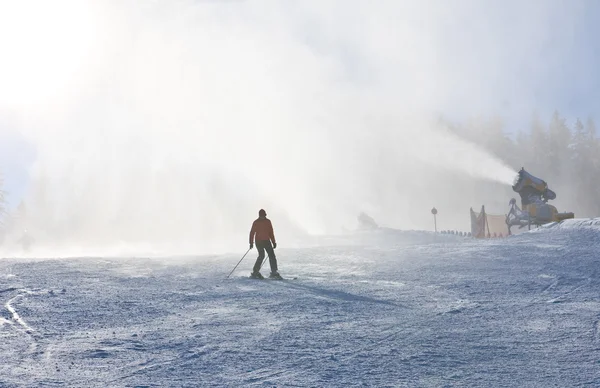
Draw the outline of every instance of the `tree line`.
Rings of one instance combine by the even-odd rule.
[[[600,143],[595,122],[591,117],[585,120],[577,119],[573,122],[569,122],[556,111],[545,121],[536,114],[529,124],[529,128],[520,130],[515,133],[509,134],[502,119],[498,118],[471,121],[461,125],[449,124],[452,131],[461,137],[474,143],[496,156],[517,171],[522,167],[529,172],[547,182],[550,188],[557,193],[557,199],[551,202],[562,211],[573,211],[577,218],[600,217],[600,152]]]
[[[561,211],[573,211],[576,218],[600,217],[600,143],[595,122],[591,119],[568,121],[556,111],[551,116],[545,119],[535,115],[523,130],[509,132],[501,117],[491,117],[475,119],[460,123],[442,120],[453,133],[487,151],[517,171],[522,167],[534,175],[546,181],[551,189],[557,193],[557,199],[550,202]],[[451,172],[443,174],[431,169],[426,177],[435,182],[437,190],[422,190],[423,202],[438,206],[445,228],[468,230],[469,222],[469,206],[477,210],[484,204],[491,214],[505,214],[508,210],[508,202],[511,197],[519,197],[509,186],[468,177]],[[8,210],[2,177],[0,175],[0,240],[9,234],[21,235],[27,228],[36,233],[41,225],[55,225],[50,221],[58,215],[79,222],[76,214],[69,214],[69,206],[56,208],[55,204],[50,205],[45,187],[50,177],[44,176],[33,184],[26,199],[27,205],[23,202],[15,209]],[[416,219],[428,213],[429,208],[413,209],[410,205],[407,210],[415,213],[407,215]],[[53,236],[61,233],[60,228],[52,227]],[[427,171],[425,166],[420,166],[423,172]]]

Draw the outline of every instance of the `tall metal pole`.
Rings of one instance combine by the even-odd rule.
[[[431,213],[433,214],[434,220],[434,228],[436,234],[437,232],[437,222],[436,217],[437,213],[437,209],[434,207],[433,209],[432,207]]]

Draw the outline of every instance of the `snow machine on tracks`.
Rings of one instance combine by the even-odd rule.
[[[506,217],[509,234],[511,234],[511,226],[518,226],[520,229],[526,226],[530,229],[531,225],[538,226],[553,222],[559,222],[566,219],[574,218],[574,213],[570,212],[564,213],[559,213],[555,206],[548,204],[547,201],[556,199],[556,194],[550,189],[545,181],[539,178],[534,176],[522,168],[519,172],[512,187],[514,191],[520,195],[521,201],[521,209],[517,204],[516,198],[512,198],[509,203],[510,210]]]

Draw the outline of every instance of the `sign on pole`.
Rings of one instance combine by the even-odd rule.
[[[432,215],[433,213],[434,219],[434,229],[437,234],[437,224],[436,220],[437,210],[434,206],[431,211]]]

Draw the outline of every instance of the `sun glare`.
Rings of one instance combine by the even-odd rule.
[[[92,51],[92,47],[95,36],[95,12],[88,1],[68,0],[49,1],[45,0],[0,0],[0,108],[26,108],[32,105],[43,104],[60,99],[67,91]]]

